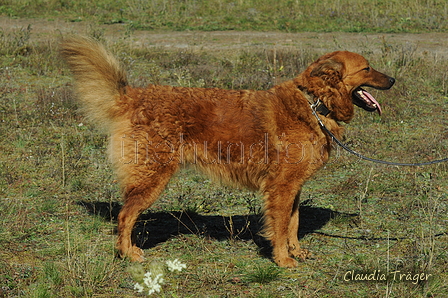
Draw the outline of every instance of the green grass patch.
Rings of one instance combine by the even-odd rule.
[[[73,22],[93,20],[103,24],[123,23],[133,29],[201,30],[205,31],[226,30],[256,30],[296,32],[311,31],[378,32],[410,32],[447,31],[448,6],[444,0],[429,1],[415,1],[409,2],[396,0],[367,2],[346,0],[338,1],[275,1],[270,0],[230,1],[222,0],[200,1],[187,1],[159,0],[152,1],[132,0],[65,1],[43,0],[36,1],[22,0],[3,0],[0,5],[0,14],[12,17],[64,18]]]

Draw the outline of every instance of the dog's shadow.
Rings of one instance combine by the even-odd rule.
[[[178,211],[168,212],[164,211],[158,212],[153,212],[149,212],[141,215],[134,229],[134,235],[136,239],[137,246],[144,249],[148,249],[166,241],[175,236],[185,234],[194,234],[218,240],[225,240],[230,239],[247,241],[253,240],[259,248],[260,254],[270,257],[272,250],[270,244],[259,234],[262,230],[262,220],[261,215],[249,214],[251,215],[235,215],[231,216],[209,215],[205,215],[192,212],[182,212]],[[299,239],[322,228],[330,219],[337,217],[356,217],[357,214],[340,213],[329,209],[309,206],[306,201],[300,205],[299,232]],[[122,205],[118,203],[92,202],[81,201],[77,203],[86,208],[89,213],[103,217],[107,221],[116,221],[119,212]]]

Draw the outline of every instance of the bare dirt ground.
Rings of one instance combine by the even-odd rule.
[[[395,33],[386,34],[366,33],[344,33],[340,32],[326,33],[305,32],[301,33],[233,31],[218,31],[211,32],[189,31],[176,32],[170,31],[133,31],[129,40],[136,46],[150,46],[166,48],[167,50],[187,48],[192,50],[197,49],[216,51],[223,51],[262,48],[291,49],[297,48],[308,49],[321,53],[330,52],[336,50],[348,50],[358,52],[380,52],[387,47],[394,47],[408,51],[412,50],[417,54],[433,55],[439,58],[448,58],[448,33],[425,33],[421,34]],[[13,19],[5,17],[0,17],[0,30],[8,32],[32,25],[32,40],[39,40],[52,39],[58,36],[70,34],[81,34],[86,35],[93,30],[103,31],[106,39],[122,38],[125,36],[126,28],[125,24],[103,25],[92,24],[87,22],[70,22],[60,19],[53,20],[33,19]]]

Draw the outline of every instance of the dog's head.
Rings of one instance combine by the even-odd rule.
[[[353,114],[353,103],[367,111],[377,111],[380,115],[382,110],[380,105],[376,99],[361,87],[370,87],[381,90],[386,90],[392,87],[395,82],[395,79],[377,71],[371,67],[366,59],[362,56],[355,53],[344,51],[338,51],[326,55],[320,58],[309,67],[305,72],[310,79],[309,83],[313,81],[321,86],[313,92],[315,96],[321,99],[333,113],[335,120],[348,121]],[[329,92],[323,89],[332,88],[333,95],[329,96],[321,93]],[[313,85],[308,83],[308,89]]]

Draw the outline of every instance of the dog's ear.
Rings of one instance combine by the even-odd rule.
[[[318,61],[317,64],[312,70],[310,74],[311,77],[330,76],[336,75],[340,78],[342,77],[341,73],[343,68],[343,64],[330,58],[320,61]]]

